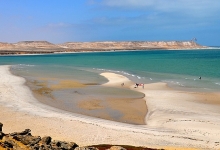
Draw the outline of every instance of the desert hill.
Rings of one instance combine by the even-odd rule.
[[[12,43],[6,43],[0,42],[0,54],[26,54],[41,53],[45,53],[66,52],[74,52],[91,51],[95,51],[126,50],[138,50],[159,49],[196,49],[205,48],[205,47],[198,44],[194,41],[157,41],[153,42],[145,41],[139,41],[117,42],[112,41],[100,42],[69,42],[61,44],[55,44],[45,41],[20,41],[22,42]]]
[[[193,41],[179,42],[181,41],[167,41],[169,42],[162,41],[154,42],[142,41],[124,42],[114,42],[110,41],[108,42],[70,42],[58,45],[60,46],[60,47],[72,49],[76,49],[81,50],[81,49],[90,50],[133,50],[152,49],[184,49],[197,48],[201,48],[204,47],[199,45]]]

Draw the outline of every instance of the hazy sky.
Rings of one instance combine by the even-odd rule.
[[[53,43],[61,43],[71,41],[151,41],[190,40],[195,37],[197,38],[199,44],[206,45],[220,45],[220,0],[0,0],[0,42],[12,42],[12,43],[25,40],[46,40]]]

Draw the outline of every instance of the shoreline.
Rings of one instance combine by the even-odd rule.
[[[6,43],[0,42],[0,53],[3,54],[15,54],[34,53],[32,54],[39,53],[51,53],[62,52],[89,51],[93,52],[94,51],[108,51],[129,50],[155,50],[162,49],[166,50],[173,49],[179,50],[186,49],[192,49],[209,48],[206,46],[202,46],[197,43],[193,40],[189,40],[191,41],[107,41],[85,42],[69,42],[58,44],[54,44],[47,41],[22,41],[15,43]]]
[[[176,51],[182,51],[187,50],[185,51],[192,50],[220,50],[220,48],[216,47],[206,47],[202,48],[190,48],[174,49],[166,49],[160,48],[162,49],[157,48],[153,49],[123,49],[119,50],[115,49],[110,49],[104,50],[106,49],[100,50],[74,50],[67,52],[69,51],[61,51],[63,52],[55,51],[48,51],[40,53],[33,53],[33,51],[27,51],[27,53],[20,53],[19,52],[21,51],[19,51],[14,52],[14,54],[2,54],[0,49],[0,57],[3,56],[21,56],[44,55],[62,54],[67,54],[84,53],[91,53],[108,52],[126,52],[133,51],[131,52],[140,51],[161,51],[159,50],[167,51],[171,51],[169,50]],[[9,51],[6,51],[10,53],[10,49]],[[18,53],[19,53],[18,55],[17,53]]]
[[[219,149],[220,129],[220,112],[219,105],[210,104],[207,100],[208,105],[200,101],[197,93],[182,92],[168,89],[164,83],[146,84],[144,89],[131,87],[132,90],[136,90],[145,94],[145,100],[149,110],[146,119],[147,125],[133,125],[83,116],[81,115],[70,113],[43,105],[36,101],[28,88],[24,86],[25,79],[12,75],[9,71],[9,66],[0,66],[0,70],[2,74],[0,77],[0,113],[2,114],[0,117],[1,122],[6,125],[6,132],[18,131],[31,127],[33,134],[44,136],[45,135],[50,135],[55,139],[61,139],[69,141],[75,141],[81,145],[108,144],[143,146],[155,148],[175,149],[187,148],[210,149]],[[219,97],[214,97],[218,100]],[[120,79],[117,84],[121,82]]]

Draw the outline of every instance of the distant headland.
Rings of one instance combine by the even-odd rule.
[[[155,50],[166,49],[164,50],[171,49],[176,49],[174,50],[183,49],[198,49],[207,48],[209,47],[199,45],[193,40],[189,41],[132,41],[118,42],[114,41],[92,42],[68,42],[61,44],[55,44],[45,41],[23,41],[15,43],[10,43],[0,42],[0,55],[17,54],[31,54],[52,53],[57,53],[72,52],[103,51],[107,51],[128,50],[151,50],[149,49]]]

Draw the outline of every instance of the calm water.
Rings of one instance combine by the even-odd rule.
[[[70,79],[76,79],[82,82],[91,83],[103,83],[107,80],[99,76],[98,74],[104,71],[116,72],[124,75],[136,82],[141,82],[148,83],[161,81],[169,83],[170,86],[184,90],[211,91],[220,91],[220,50],[199,50],[167,51],[160,50],[156,51],[141,51],[119,52],[107,52],[85,53],[63,54],[34,55],[22,56],[0,56],[0,65],[13,65],[13,72],[20,75],[32,77],[36,75],[44,77],[45,76],[56,77]],[[198,80],[201,75],[202,79]]]
[[[135,124],[139,124],[140,122],[122,119],[126,112],[123,112],[120,108],[116,108],[110,105],[108,100],[116,99],[118,100],[134,98],[140,100],[144,95],[140,93],[123,88],[117,88],[98,86],[97,85],[107,82],[108,80],[98,74],[108,71],[118,73],[126,76],[135,82],[140,83],[167,82],[172,87],[179,90],[196,91],[210,92],[211,91],[220,91],[220,50],[205,50],[169,51],[155,50],[153,51],[105,52],[84,53],[62,54],[35,55],[19,56],[0,56],[0,65],[12,65],[11,70],[13,74],[25,77],[27,81],[27,84],[33,92],[34,96],[41,102],[48,105],[71,112],[106,119],[130,123]],[[83,87],[65,88],[65,85],[59,84],[65,81],[64,83],[74,83],[79,82],[89,86]],[[53,85],[63,85],[58,88],[53,89]],[[126,105],[126,100],[122,106]],[[203,79],[199,79],[200,75]]]

